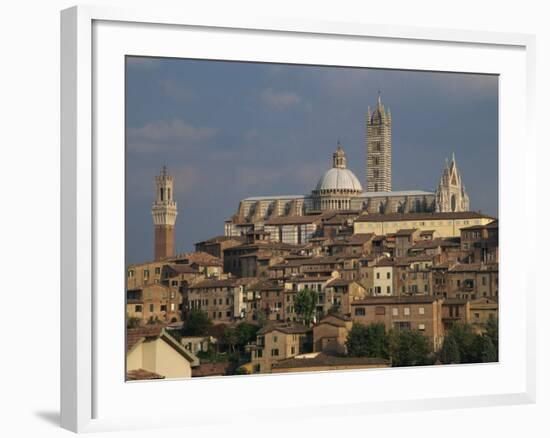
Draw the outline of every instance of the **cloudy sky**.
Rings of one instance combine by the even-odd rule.
[[[127,148],[126,240],[127,262],[133,263],[151,260],[153,256],[153,228],[150,210],[154,195],[154,177],[165,163],[175,179],[174,193],[179,212],[176,227],[176,247],[178,252],[192,250],[194,243],[223,233],[223,223],[236,211],[239,200],[249,196],[301,194],[309,193],[323,173],[331,166],[332,154],[339,139],[347,152],[348,164],[363,184],[365,176],[365,115],[368,106],[374,107],[380,89],[383,103],[391,109],[393,120],[393,190],[418,189],[435,191],[445,158],[454,152],[471,200],[471,209],[497,216],[498,209],[498,77],[483,75],[383,70],[173,59],[127,58],[126,98]]]

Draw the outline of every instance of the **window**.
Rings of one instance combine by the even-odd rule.
[[[257,352],[257,356],[258,358],[262,358],[263,356],[263,351],[262,349],[258,349]]]
[[[425,330],[425,324],[419,324],[418,326],[418,330],[423,331]]]
[[[278,339],[278,338],[275,334],[273,337],[273,342],[276,343],[277,343]]]
[[[424,315],[425,314],[425,310],[424,307],[419,307],[419,309],[418,310],[420,315]]]
[[[375,311],[375,315],[385,315],[385,307],[383,306],[376,306]]]
[[[143,272],[143,274],[144,278],[148,278],[149,276],[149,270],[147,269],[146,268]]]
[[[365,308],[360,307],[356,307],[355,310],[355,316],[365,316]]]
[[[128,277],[130,278],[134,277],[135,273],[135,271],[133,270],[129,270],[128,273]]]
[[[142,306],[140,305],[136,305],[135,308],[135,312],[137,313],[141,313],[142,311]]]
[[[404,310],[404,315],[406,316],[410,315],[410,309],[409,307],[405,307]]]
[[[295,353],[295,348],[293,345],[291,348],[291,355],[294,355]]]
[[[391,295],[391,287],[389,286],[387,286],[386,291],[388,295]]]
[[[411,328],[411,323],[409,322],[400,321],[394,323],[394,327],[398,330],[410,330]]]
[[[167,305],[161,305],[160,307],[160,311],[162,312],[166,312],[167,310]]]
[[[154,304],[150,304],[149,306],[149,310],[150,312],[154,312]]]
[[[155,273],[156,275],[160,275],[161,271],[161,268],[160,267],[156,267],[155,269]]]
[[[389,279],[391,278],[391,273],[389,272],[387,272],[387,274],[386,278]]]
[[[376,278],[379,279],[380,279],[380,274],[378,271],[376,274]]]
[[[271,352],[271,356],[278,356],[279,354],[279,350],[277,349],[272,349]]]
[[[170,306],[170,311],[173,311],[171,312],[175,311],[175,303],[171,303]]]
[[[392,311],[392,316],[398,316],[398,308],[393,308]]]

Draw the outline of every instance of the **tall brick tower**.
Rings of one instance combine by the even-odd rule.
[[[385,110],[379,91],[377,106],[372,113],[370,108],[368,108],[366,124],[366,147],[367,151],[366,158],[366,182],[365,187],[368,192],[390,192],[392,189],[392,145],[391,134],[392,122],[390,110]]]
[[[177,215],[177,205],[173,198],[173,177],[168,174],[166,166],[164,166],[159,176],[155,176],[156,194],[156,200],[153,202],[152,211],[153,220],[155,228],[154,246],[155,260],[160,260],[174,255],[175,247],[174,229]]]

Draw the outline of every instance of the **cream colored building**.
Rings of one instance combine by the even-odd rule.
[[[190,378],[192,373],[192,367],[199,366],[199,359],[192,353],[186,349],[166,332],[166,330],[160,327],[146,327],[148,328],[131,329],[127,330],[127,341],[126,366],[127,372],[138,370],[144,370],[150,373],[155,373],[166,378]]]
[[[273,364],[285,359],[308,352],[312,351],[312,329],[301,324],[290,322],[286,323],[266,326],[258,331],[256,344],[251,351],[251,360],[253,373],[271,373]]]
[[[491,217],[477,212],[446,212],[444,213],[406,213],[402,214],[398,213],[384,214],[364,214],[355,220],[354,225],[354,234],[374,233],[377,235],[393,234],[402,229],[419,229],[420,231],[433,230],[443,237],[460,237],[461,229],[467,227],[474,225],[485,225],[495,220]]]

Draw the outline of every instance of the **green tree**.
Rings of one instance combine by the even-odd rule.
[[[444,340],[441,350],[439,354],[440,361],[444,364],[455,364],[460,363],[460,351],[457,343],[454,337],[447,336]]]
[[[389,358],[389,340],[385,331],[385,327],[383,323],[374,323],[366,326],[360,323],[354,323],[348,335],[346,344],[348,355],[358,357],[362,356],[384,358]]]
[[[305,288],[300,291],[296,293],[294,300],[294,305],[295,311],[299,319],[306,325],[310,325],[313,320],[313,316],[315,311],[315,307],[317,303],[317,293],[313,290],[307,289],[309,288]]]
[[[431,356],[431,349],[427,338],[419,332],[415,330],[398,330],[392,329],[389,334],[389,339],[390,353],[392,362],[392,366],[398,367],[405,366],[412,366],[427,365],[433,363]]]
[[[499,334],[498,323],[498,319],[494,315],[490,314],[485,324],[485,334],[491,341],[495,350],[496,356],[496,361],[498,361]]]
[[[238,342],[238,336],[236,328],[231,326],[227,326],[224,330],[222,338],[222,342],[228,346],[230,353],[234,353],[236,350],[236,346]]]
[[[480,356],[481,352],[480,347],[481,349],[480,337],[474,330],[470,324],[459,322],[455,322],[448,331],[445,338],[451,338],[455,341],[459,351],[460,359],[459,363],[477,363],[481,361]]]
[[[480,356],[481,362],[498,362],[498,351],[494,344],[489,336],[481,336]]]
[[[245,322],[239,323],[236,328],[237,344],[242,351],[246,345],[256,340],[256,336],[259,329],[260,328],[256,325]]]
[[[204,336],[208,334],[208,331],[212,324],[212,323],[205,311],[198,309],[191,309],[188,313],[183,326],[183,334],[186,336]]]

